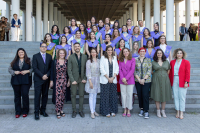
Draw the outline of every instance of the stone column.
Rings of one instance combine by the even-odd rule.
[[[40,28],[42,28],[41,23],[42,19],[41,21],[42,17],[42,0],[36,0],[36,24],[37,28],[35,29],[37,29],[36,34],[36,41],[41,41],[41,33],[42,29]]]
[[[145,27],[149,29],[150,29],[151,21],[151,17],[150,19],[151,15],[150,17],[151,13],[151,7],[150,9],[151,4],[151,0],[145,0]]]
[[[48,33],[48,15],[49,17],[48,10],[48,6],[49,0],[44,0],[44,4],[43,2],[44,6],[43,11],[43,23],[44,21],[43,28],[43,35],[46,35],[44,34]]]
[[[166,37],[167,41],[174,41],[174,11],[172,7],[174,7],[174,0],[166,0]]]
[[[137,14],[138,16],[137,11],[138,11],[137,6],[137,2],[134,2],[133,5],[133,26],[136,26],[137,24],[138,19],[137,18]]]
[[[175,41],[179,41],[179,2],[176,2],[175,5]]]
[[[138,0],[138,20],[144,20],[142,19],[143,5],[143,0]]]
[[[154,22],[152,23],[154,23],[158,22],[160,25],[160,0],[154,0]]]

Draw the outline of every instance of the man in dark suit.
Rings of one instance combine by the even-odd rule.
[[[52,58],[51,55],[47,54],[46,52],[47,48],[47,44],[45,43],[41,43],[40,46],[40,52],[34,55],[33,54],[32,68],[33,66],[34,76],[34,93],[35,91],[34,100],[35,116],[35,120],[39,120],[39,112],[40,110],[40,114],[44,116],[44,117],[48,117],[48,114],[45,112],[48,99],[48,95],[50,74]],[[41,93],[42,95],[42,104],[40,108],[40,103]]]
[[[71,84],[71,97],[73,113],[72,114],[72,118],[75,118],[76,116],[76,101],[77,87],[79,91],[79,113],[81,117],[83,117],[85,116],[83,112],[83,108],[84,94],[86,79],[86,68],[87,56],[83,54],[80,53],[80,48],[81,50],[80,43],[76,42],[74,45],[74,47],[75,53],[70,56],[68,60],[68,73]]]

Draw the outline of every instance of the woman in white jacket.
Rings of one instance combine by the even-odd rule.
[[[116,75],[118,75],[119,71],[119,67],[117,62],[117,58],[113,55],[115,55],[113,52],[113,47],[109,45],[109,46],[106,47],[106,51],[104,55],[104,56],[101,57],[100,64],[100,74],[101,72],[100,81],[100,86],[101,90],[100,99],[100,113],[105,116],[109,118],[111,114],[114,118],[115,115],[118,111],[118,104],[117,85],[117,80]]]

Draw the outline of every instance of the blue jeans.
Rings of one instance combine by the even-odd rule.
[[[179,87],[179,76],[174,76],[173,87],[172,86],[173,90],[174,99],[175,107],[175,108],[178,112],[178,110],[181,111],[185,111],[185,102],[187,90],[187,88],[183,88]]]

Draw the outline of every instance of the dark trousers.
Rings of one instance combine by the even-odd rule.
[[[30,85],[12,85],[14,91],[14,95],[15,111],[16,115],[20,115],[21,113],[24,114],[28,114],[29,110],[29,93]],[[22,96],[22,100],[23,108],[21,108],[21,98]]]
[[[34,92],[35,92],[34,96],[34,100],[35,112],[39,112],[39,110],[44,111],[46,110],[46,107],[48,99],[49,82],[50,81],[47,81],[41,85],[34,87]],[[42,95],[42,103],[40,108],[40,103],[41,93]],[[35,82],[34,84],[36,84]]]
[[[196,34],[192,34],[192,38],[194,42],[196,39]]]
[[[183,41],[184,35],[180,35],[180,41]]]
[[[72,85],[71,83],[71,99],[73,112],[74,110],[76,113],[76,101],[77,89],[78,87],[79,97],[79,112],[83,111],[83,106],[84,98],[85,84],[81,82],[80,77],[79,80],[76,85]]]
[[[9,32],[10,31],[6,32],[6,41],[9,41]]]
[[[151,85],[151,83],[146,83],[143,85],[142,86],[139,82],[135,82],[137,92],[139,103],[139,107],[145,111],[146,113],[149,109],[149,89]]]

